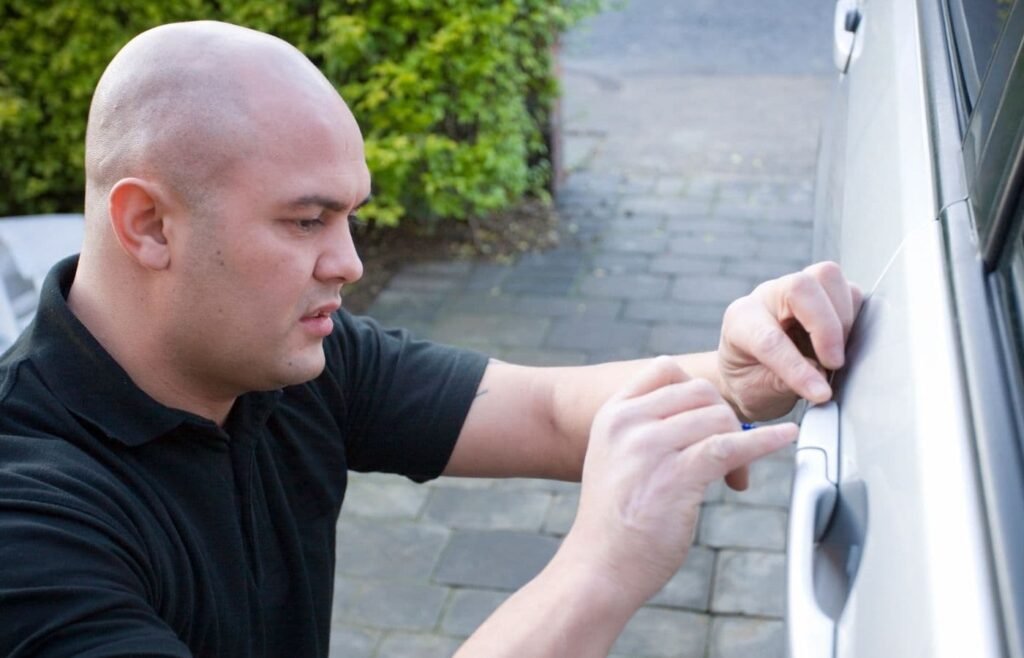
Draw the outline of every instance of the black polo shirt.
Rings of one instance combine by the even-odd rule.
[[[340,313],[325,344],[328,366],[317,380],[277,391],[251,393],[238,398],[223,428],[201,417],[163,406],[142,392],[69,310],[65,300],[78,263],[74,257],[58,264],[46,279],[36,319],[0,361],[0,655],[62,656],[326,656],[333,585],[336,522],[345,490],[347,469],[395,472],[420,480],[438,476],[446,464],[487,362],[481,355],[413,340],[404,332],[384,331],[372,321]]]

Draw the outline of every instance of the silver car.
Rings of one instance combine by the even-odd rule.
[[[1024,243],[1021,236],[1024,147],[1024,0],[839,0],[834,26],[835,60],[841,72],[823,136],[816,199],[816,256],[836,260],[868,296],[850,337],[848,366],[834,375],[835,402],[808,410],[801,428],[788,537],[788,640],[790,656],[858,658],[937,656],[957,658],[1024,655],[1024,308]]]

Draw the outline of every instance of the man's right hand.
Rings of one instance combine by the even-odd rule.
[[[657,592],[682,565],[694,536],[706,485],[794,441],[798,429],[790,422],[743,431],[734,411],[709,381],[691,378],[670,358],[657,358],[604,404],[595,419],[584,464],[580,502],[577,516],[560,552],[571,552],[573,561],[592,570],[594,577],[606,583],[637,608]]]

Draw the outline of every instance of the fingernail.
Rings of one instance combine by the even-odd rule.
[[[811,399],[824,401],[831,397],[831,389],[824,381],[816,380],[810,383],[809,388],[808,386]]]

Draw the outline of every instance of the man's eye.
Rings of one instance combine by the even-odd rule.
[[[348,216],[348,219],[350,227],[364,227],[367,223],[358,216],[358,215],[353,213]]]
[[[325,224],[322,218],[312,218],[310,219],[300,219],[294,221],[295,225],[301,230],[306,232],[310,232],[319,228]]]

